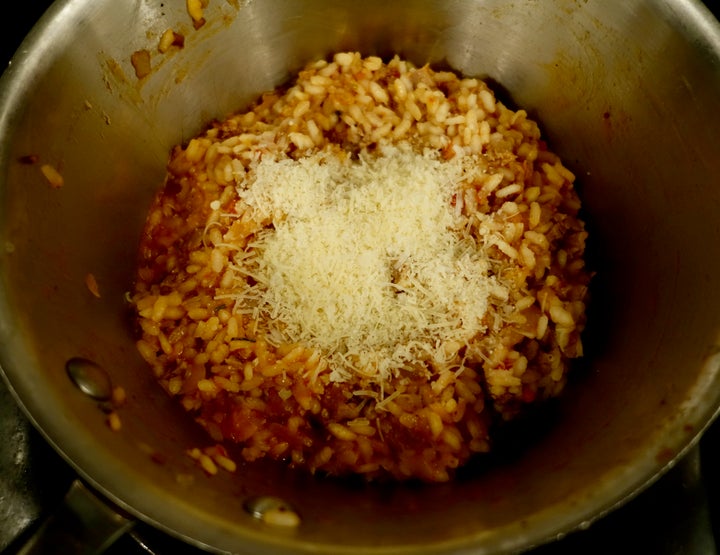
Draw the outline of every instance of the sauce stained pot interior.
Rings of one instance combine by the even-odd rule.
[[[56,1],[28,37],[2,78],[0,98],[1,224],[0,360],[7,383],[37,428],[87,482],[136,517],[196,545],[221,552],[427,553],[512,551],[539,544],[601,516],[654,479],[691,446],[716,413],[720,399],[718,260],[713,249],[720,241],[716,213],[720,203],[720,116],[715,108],[720,90],[720,25],[698,1],[574,2],[412,2],[404,4],[335,2],[212,2],[205,11],[206,24],[195,30],[183,3]],[[443,486],[384,488],[310,479],[273,465],[243,465],[236,475],[207,478],[184,452],[208,439],[160,390],[135,351],[123,297],[133,277],[135,251],[148,203],[163,177],[169,147],[194,135],[208,120],[226,115],[282,82],[309,59],[343,49],[386,55],[396,52],[419,63],[436,63],[498,83],[512,102],[539,120],[552,145],[578,175],[592,238],[592,263],[597,270],[584,363],[559,406],[500,460]],[[94,360],[128,393],[120,433],[109,430],[103,410],[69,381],[64,366],[73,356]],[[277,495],[298,509],[303,521],[292,533],[270,530],[247,513],[244,501],[258,495]],[[155,50],[161,33],[172,27],[185,33],[185,47],[164,56]],[[129,55],[142,48],[151,52],[152,73],[138,81]],[[63,175],[63,187],[53,189],[38,168],[47,162]],[[100,298],[87,291],[86,274],[96,276]]]

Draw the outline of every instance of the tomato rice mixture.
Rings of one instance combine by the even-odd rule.
[[[141,335],[136,345],[164,389],[194,415],[214,441],[238,442],[247,461],[269,457],[312,472],[443,482],[475,454],[490,451],[494,423],[514,418],[526,408],[560,394],[572,359],[580,356],[589,275],[583,260],[586,237],[573,175],[548,148],[525,111],[506,108],[483,81],[414,65],[397,57],[388,61],[343,51],[326,60],[311,62],[291,84],[263,95],[251,109],[212,124],[206,131],[171,152],[166,181],[150,209],[141,243],[133,300]]]

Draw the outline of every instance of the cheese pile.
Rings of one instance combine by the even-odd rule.
[[[507,293],[488,273],[489,264],[482,248],[465,231],[468,222],[453,205],[464,175],[462,155],[445,162],[433,151],[418,153],[406,146],[386,146],[375,153],[362,152],[355,160],[322,151],[300,159],[265,157],[239,179],[238,195],[259,221],[270,219],[272,223],[237,258],[235,268],[238,273],[236,306],[269,323],[269,338],[276,343],[300,343],[320,350],[330,363],[332,381],[345,381],[355,372],[382,382],[401,368],[416,368],[418,361],[443,361],[449,356],[448,345],[464,344],[486,328],[483,322],[490,296],[507,297]]]

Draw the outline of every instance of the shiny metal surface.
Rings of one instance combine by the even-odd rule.
[[[105,370],[95,363],[86,359],[77,357],[74,357],[67,361],[65,367],[67,374],[70,379],[82,392],[96,400],[105,401],[110,400],[112,393],[112,385],[109,376]]]
[[[18,543],[23,541],[35,524],[43,516],[47,506],[54,506],[57,500],[63,497],[73,478],[73,472],[35,432],[28,424],[20,409],[14,402],[4,383],[0,383],[0,471],[0,552],[10,554],[16,551]]]
[[[85,479],[138,518],[217,553],[487,553],[526,549],[593,521],[648,484],[686,452],[715,415],[720,399],[720,293],[714,280],[718,273],[720,174],[720,26],[699,3],[687,0],[481,1],[342,2],[273,0],[211,2],[204,27],[194,31],[183,2],[68,0],[56,2],[23,45],[0,82],[0,364],[15,395],[40,430]],[[359,486],[305,478],[278,467],[243,465],[236,476],[206,477],[185,454],[186,449],[207,444],[207,439],[155,385],[133,347],[123,296],[132,279],[135,251],[148,201],[163,178],[168,149],[197,133],[206,122],[243,106],[257,94],[280,83],[308,59],[348,48],[385,55],[396,52],[419,63],[436,63],[491,80],[539,120],[553,145],[578,174],[592,235],[593,265],[598,269],[585,366],[551,420],[532,431],[528,447],[446,485],[430,488]],[[120,433],[109,430],[101,410],[68,380],[63,367],[72,356],[97,361],[128,394]],[[289,531],[270,530],[242,509],[246,499],[267,495],[282,498],[298,510],[303,524]],[[161,33],[169,26],[186,34],[185,49],[164,55],[155,50]],[[152,74],[137,80],[129,56],[140,48],[151,52]],[[62,189],[51,188],[38,169],[43,162],[53,165],[65,179]],[[100,299],[86,290],[86,274],[97,277]]]

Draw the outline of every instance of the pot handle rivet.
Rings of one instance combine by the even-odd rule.
[[[85,394],[97,400],[104,401],[110,399],[112,392],[112,386],[110,378],[107,372],[96,363],[90,360],[79,357],[73,357],[66,362],[66,372],[75,385]]]
[[[301,521],[299,514],[292,507],[289,503],[279,498],[271,496],[259,496],[248,499],[243,506],[253,517],[269,525],[288,528],[298,527]]]

